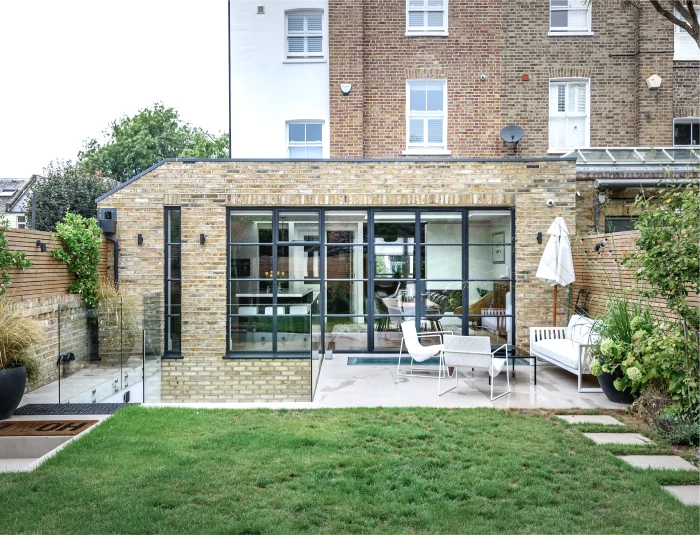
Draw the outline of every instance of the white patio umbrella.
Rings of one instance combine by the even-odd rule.
[[[556,326],[557,308],[557,290],[558,286],[566,286],[575,281],[574,269],[568,230],[564,220],[559,212],[558,216],[551,225],[547,232],[550,236],[541,259],[536,275],[536,277],[544,280],[554,287],[554,326]]]

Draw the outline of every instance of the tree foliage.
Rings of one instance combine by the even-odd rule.
[[[217,137],[200,128],[182,121],[177,111],[157,102],[150,108],[144,108],[132,117],[125,116],[112,122],[105,132],[106,141],[102,144],[96,139],[88,139],[79,155],[79,162],[89,172],[123,182],[147,169],[164,158],[221,158],[228,157],[229,135],[225,134]]]
[[[43,176],[36,179],[31,187],[36,195],[36,211],[35,226],[36,230],[49,231],[55,231],[57,222],[61,221],[68,212],[78,214],[86,218],[95,216],[96,210],[96,204],[95,199],[110,190],[114,183],[103,178],[91,175],[82,166],[74,164],[69,160],[63,161],[58,160],[49,164],[43,171]],[[26,215],[28,222],[31,218],[32,205],[28,203]]]

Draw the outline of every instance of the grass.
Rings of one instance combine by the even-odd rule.
[[[699,510],[684,506],[661,488],[649,471],[635,470],[551,415],[492,410],[380,409],[318,410],[306,411],[155,409],[125,408],[30,474],[0,474],[0,533],[219,533],[224,534],[367,533],[667,533],[672,525],[674,534],[697,533]]]

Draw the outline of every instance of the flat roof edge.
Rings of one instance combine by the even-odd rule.
[[[519,163],[554,162],[576,162],[576,156],[561,157],[521,158],[374,158],[368,159],[364,158],[356,159],[351,158],[323,159],[253,158],[170,158],[164,159],[135,176],[120,184],[111,190],[97,198],[95,202],[100,202],[150,172],[168,162],[191,163],[204,163],[208,162],[219,163],[233,163],[237,162],[250,163],[332,163],[336,162],[357,163],[378,163],[382,162],[391,163],[450,163],[454,162],[481,163],[506,163],[510,162]]]

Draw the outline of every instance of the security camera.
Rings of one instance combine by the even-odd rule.
[[[485,81],[486,79],[486,75],[482,74],[480,77],[481,81]]]
[[[580,191],[576,191],[576,197],[581,197],[581,193]]]
[[[548,199],[546,202],[547,206],[551,207],[555,205],[555,201],[552,199]]]

